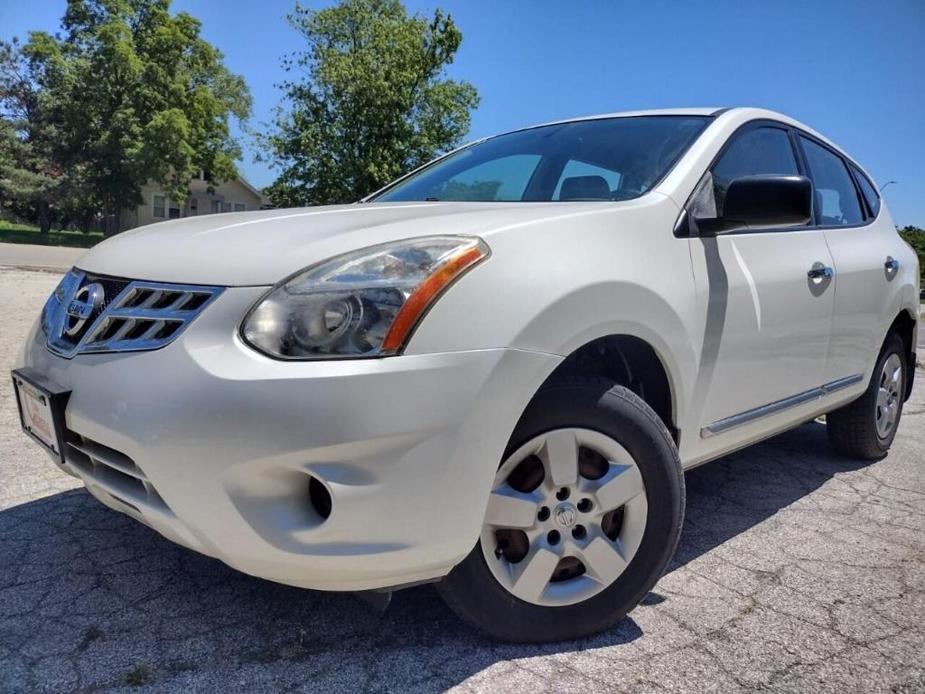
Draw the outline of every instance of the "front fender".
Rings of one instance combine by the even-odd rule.
[[[484,237],[493,251],[490,258],[465,275],[439,299],[413,335],[405,352],[412,354],[469,349],[512,348],[566,357],[587,342],[609,335],[629,335],[644,341],[654,349],[668,374],[678,426],[683,428],[695,377],[701,329],[696,324],[698,310],[688,240],[675,238],[671,231],[678,207],[669,199],[654,193],[629,206],[601,204],[600,212],[576,218],[558,218],[507,229]]]
[[[683,413],[683,404],[687,402],[693,384],[689,376],[696,372],[696,354],[688,332],[679,314],[666,299],[648,288],[623,282],[611,282],[582,287],[557,300],[532,317],[512,339],[515,347],[553,353],[565,357],[587,344],[601,337],[623,335],[635,337],[649,344],[659,358],[667,374],[671,388],[674,410],[680,418]]]

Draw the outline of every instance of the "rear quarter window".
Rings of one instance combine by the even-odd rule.
[[[856,167],[852,166],[852,170],[854,174],[872,217],[876,217],[879,213],[880,205],[880,198],[879,194],[865,174]]]

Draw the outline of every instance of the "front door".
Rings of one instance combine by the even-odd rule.
[[[703,450],[725,448],[729,442],[768,431],[766,418],[776,416],[778,425],[799,414],[799,406],[810,400],[809,392],[823,384],[834,301],[833,264],[823,231],[810,226],[791,229],[735,232],[711,238],[691,238],[692,259],[704,332],[699,373],[693,394],[695,410],[699,410]],[[734,134],[702,185],[701,195],[713,196],[709,201],[721,215],[726,189],[733,178],[757,174],[801,174],[790,134],[784,126],[756,125]]]
[[[772,406],[792,398],[823,384],[835,293],[826,271],[834,266],[822,231],[806,230],[731,235],[692,241],[696,283],[706,325],[701,370],[710,380],[697,384],[705,391],[700,421],[706,435],[715,435],[736,428],[723,421],[741,415],[743,425],[761,407]],[[814,269],[819,271],[813,279],[807,275]]]

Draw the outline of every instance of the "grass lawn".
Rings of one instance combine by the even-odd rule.
[[[17,243],[60,246],[66,246],[88,248],[103,240],[103,235],[99,233],[86,233],[71,231],[57,231],[53,230],[46,236],[41,235],[37,227],[0,220],[0,243]]]

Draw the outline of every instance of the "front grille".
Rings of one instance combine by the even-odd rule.
[[[173,341],[222,291],[221,287],[163,283],[96,276],[72,269],[46,303],[42,320],[49,349],[61,356],[71,357],[78,353],[95,353],[150,350],[162,347]]]
[[[130,457],[116,450],[68,430],[66,439],[67,443],[65,461],[79,471],[85,479],[96,484],[121,502],[138,510],[152,510],[172,515],[171,511],[146,476]]]

